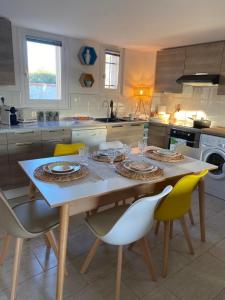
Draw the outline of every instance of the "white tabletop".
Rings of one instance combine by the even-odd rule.
[[[54,157],[28,160],[19,162],[20,165],[30,179],[38,189],[51,207],[57,207],[69,202],[76,201],[76,200],[92,196],[99,196],[114,191],[136,186],[145,183],[153,183],[163,181],[167,179],[188,174],[193,172],[199,172],[205,169],[211,170],[217,168],[213,165],[197,160],[193,159],[189,157],[185,157],[184,161],[177,163],[168,163],[160,162],[146,158],[144,159],[163,169],[164,173],[163,177],[152,181],[135,180],[126,178],[116,173],[115,169],[109,166],[109,164],[95,161],[91,159],[88,160],[88,167],[90,171],[89,175],[85,178],[69,182],[60,183],[44,182],[34,177],[34,170],[38,167],[49,162],[62,161],[80,161],[80,157],[77,155],[71,155],[73,156]],[[141,158],[131,154],[131,158],[139,159]]]

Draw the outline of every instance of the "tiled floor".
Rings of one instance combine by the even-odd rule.
[[[125,260],[122,277],[122,284],[121,299],[135,299],[174,300],[178,299],[191,300],[205,300],[209,299],[220,300],[225,300],[225,201],[206,195],[207,235],[207,241],[203,244],[199,238],[198,209],[197,201],[194,196],[193,209],[196,223],[195,227],[190,225],[190,231],[195,250],[195,256],[189,255],[178,222],[174,227],[174,236],[170,244],[169,267],[169,273],[166,280],[159,276],[162,265],[162,230],[157,238],[152,231],[149,236],[153,256],[158,275],[158,282],[151,282],[146,267],[137,253],[126,251]],[[83,222],[83,214],[70,219],[67,265],[69,276],[65,279],[64,300],[71,300],[75,299],[84,300],[91,300],[114,299],[114,285],[116,265],[116,248],[102,244],[88,271],[85,275],[80,275],[79,270],[86,254],[94,238]],[[52,300],[55,296],[56,272],[56,259],[52,251],[48,252],[42,238],[34,239],[25,242],[17,293],[17,300]],[[0,300],[9,299],[9,289],[11,281],[11,276],[13,257],[13,244],[5,265],[0,268]]]

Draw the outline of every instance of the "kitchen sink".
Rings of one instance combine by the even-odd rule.
[[[128,120],[118,118],[114,119],[108,118],[97,118],[94,120],[105,123],[112,122],[125,122]]]

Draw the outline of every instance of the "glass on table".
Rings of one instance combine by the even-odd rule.
[[[118,151],[114,150],[110,150],[108,153],[108,155],[107,155],[109,160],[110,166],[110,167],[114,168],[114,163],[115,159],[118,154]]]
[[[123,152],[127,158],[128,156],[129,158],[129,156],[131,152],[131,146],[127,144],[124,144],[123,147]]]
[[[86,147],[82,148],[79,150],[80,162],[85,165],[88,165],[88,163],[89,149],[86,145]]]

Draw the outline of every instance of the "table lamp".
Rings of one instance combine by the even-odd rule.
[[[143,107],[143,111],[144,115],[148,118],[149,117],[147,113],[146,112],[144,100],[147,99],[149,99],[151,95],[151,88],[148,86],[139,86],[134,88],[134,96],[137,97],[138,97],[139,101],[137,105],[136,112],[135,110],[135,115],[136,117],[137,113],[141,113]]]

